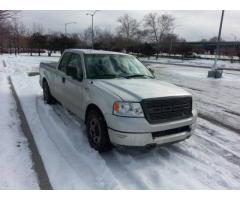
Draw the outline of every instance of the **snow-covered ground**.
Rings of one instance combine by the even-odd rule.
[[[214,59],[195,59],[183,60],[179,59],[163,58],[159,58],[156,60],[157,59],[152,57],[149,59],[141,59],[141,60],[154,63],[169,64],[186,65],[206,67],[212,67],[212,66],[214,63]],[[240,70],[240,62],[236,62],[232,63],[229,61],[218,60],[217,64],[218,66],[219,67],[224,69],[228,69],[228,68]]]
[[[18,56],[12,55],[3,54],[5,55],[1,55],[2,60],[4,60],[5,64],[7,67],[6,69],[9,74],[16,74],[28,72],[34,72],[38,71],[39,65],[40,62],[49,61],[58,61],[60,57],[56,56],[52,57],[44,56],[35,56],[22,55]]]
[[[0,56],[0,189],[39,189],[38,182],[35,172],[32,168],[31,153],[28,147],[27,141],[21,130],[20,125],[20,121],[16,109],[16,105],[11,92],[10,87],[3,63]]]
[[[61,106],[57,105],[51,106],[44,104],[42,97],[42,91],[38,82],[39,76],[27,77],[25,71],[37,66],[41,58],[35,59],[31,57],[17,57],[1,56],[5,61],[7,69],[6,73],[10,74],[38,148],[41,155],[51,183],[54,189],[240,189],[240,134],[218,126],[199,117],[197,128],[194,135],[188,140],[172,145],[145,150],[134,150],[117,148],[106,154],[99,154],[89,147],[85,132],[85,125]],[[163,65],[155,65],[157,77],[183,86],[192,92],[197,101],[197,106],[200,112],[209,115],[213,111],[212,117],[218,120],[221,115],[225,115],[224,123],[236,127],[239,122],[239,117],[235,116],[232,111],[239,113],[239,83],[240,72],[227,72],[232,74],[224,74],[224,78],[218,80],[206,79],[207,70]],[[225,112],[226,108],[231,112]]]

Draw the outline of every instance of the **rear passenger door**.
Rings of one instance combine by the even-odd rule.
[[[66,104],[67,108],[77,115],[80,115],[82,106],[81,105],[82,101],[82,97],[83,83],[82,84],[83,76],[83,72],[81,56],[80,55],[75,53],[71,53],[71,57],[70,58],[67,66],[66,71],[65,90],[65,94]]]
[[[70,60],[71,56],[71,53],[67,52],[62,56],[60,63],[59,62],[57,73],[56,71],[54,81],[55,89],[54,87],[55,94],[54,94],[57,99],[62,103],[65,103],[66,100],[65,93],[66,92],[65,89],[66,73],[66,69]]]

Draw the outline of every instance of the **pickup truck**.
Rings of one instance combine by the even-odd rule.
[[[108,151],[113,146],[117,145],[131,147],[143,147],[178,142],[186,139],[190,137],[195,127],[197,116],[197,112],[193,105],[193,99],[191,94],[178,86],[159,80],[155,77],[154,72],[132,55],[108,51],[80,49],[70,49],[65,50],[58,63],[40,63],[40,84],[43,89],[43,98],[46,104],[54,104],[56,101],[60,103],[79,118],[85,122],[88,141],[93,148],[100,152]]]

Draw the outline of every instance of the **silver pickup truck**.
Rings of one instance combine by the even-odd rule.
[[[107,151],[114,145],[141,147],[162,144],[177,142],[190,137],[195,126],[197,117],[197,111],[193,107],[192,95],[181,88],[169,83],[156,79],[152,71],[141,63],[138,59],[131,55],[120,53],[106,51],[74,49],[69,49],[64,52],[58,63],[40,63],[40,84],[43,89],[43,95],[45,103],[52,104],[58,101],[65,107],[86,123],[88,140],[91,146],[100,152]]]

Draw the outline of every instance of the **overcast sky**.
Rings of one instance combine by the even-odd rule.
[[[163,13],[171,14],[176,18],[175,23],[177,26],[175,30],[175,33],[189,41],[195,41],[199,40],[203,38],[210,38],[217,35],[220,21],[221,11],[182,11],[178,10],[172,11],[145,11],[126,11],[128,10],[120,11],[116,11],[110,10],[106,11],[102,10],[95,15],[94,20],[94,25],[102,28],[106,28],[114,32],[118,25],[117,18],[125,14],[128,14],[133,17],[139,20],[143,19],[144,15],[150,12],[156,12],[160,14],[165,14]],[[80,32],[91,25],[91,17],[85,14],[92,11],[79,11],[21,11],[19,18],[27,27],[31,29],[34,23],[37,24],[42,24],[46,32],[51,31],[60,31],[64,32],[64,24],[67,22],[74,21],[78,24],[68,25],[68,33],[76,32]],[[222,38],[226,40],[234,40],[234,36],[240,39],[240,11],[226,11],[223,24]]]

